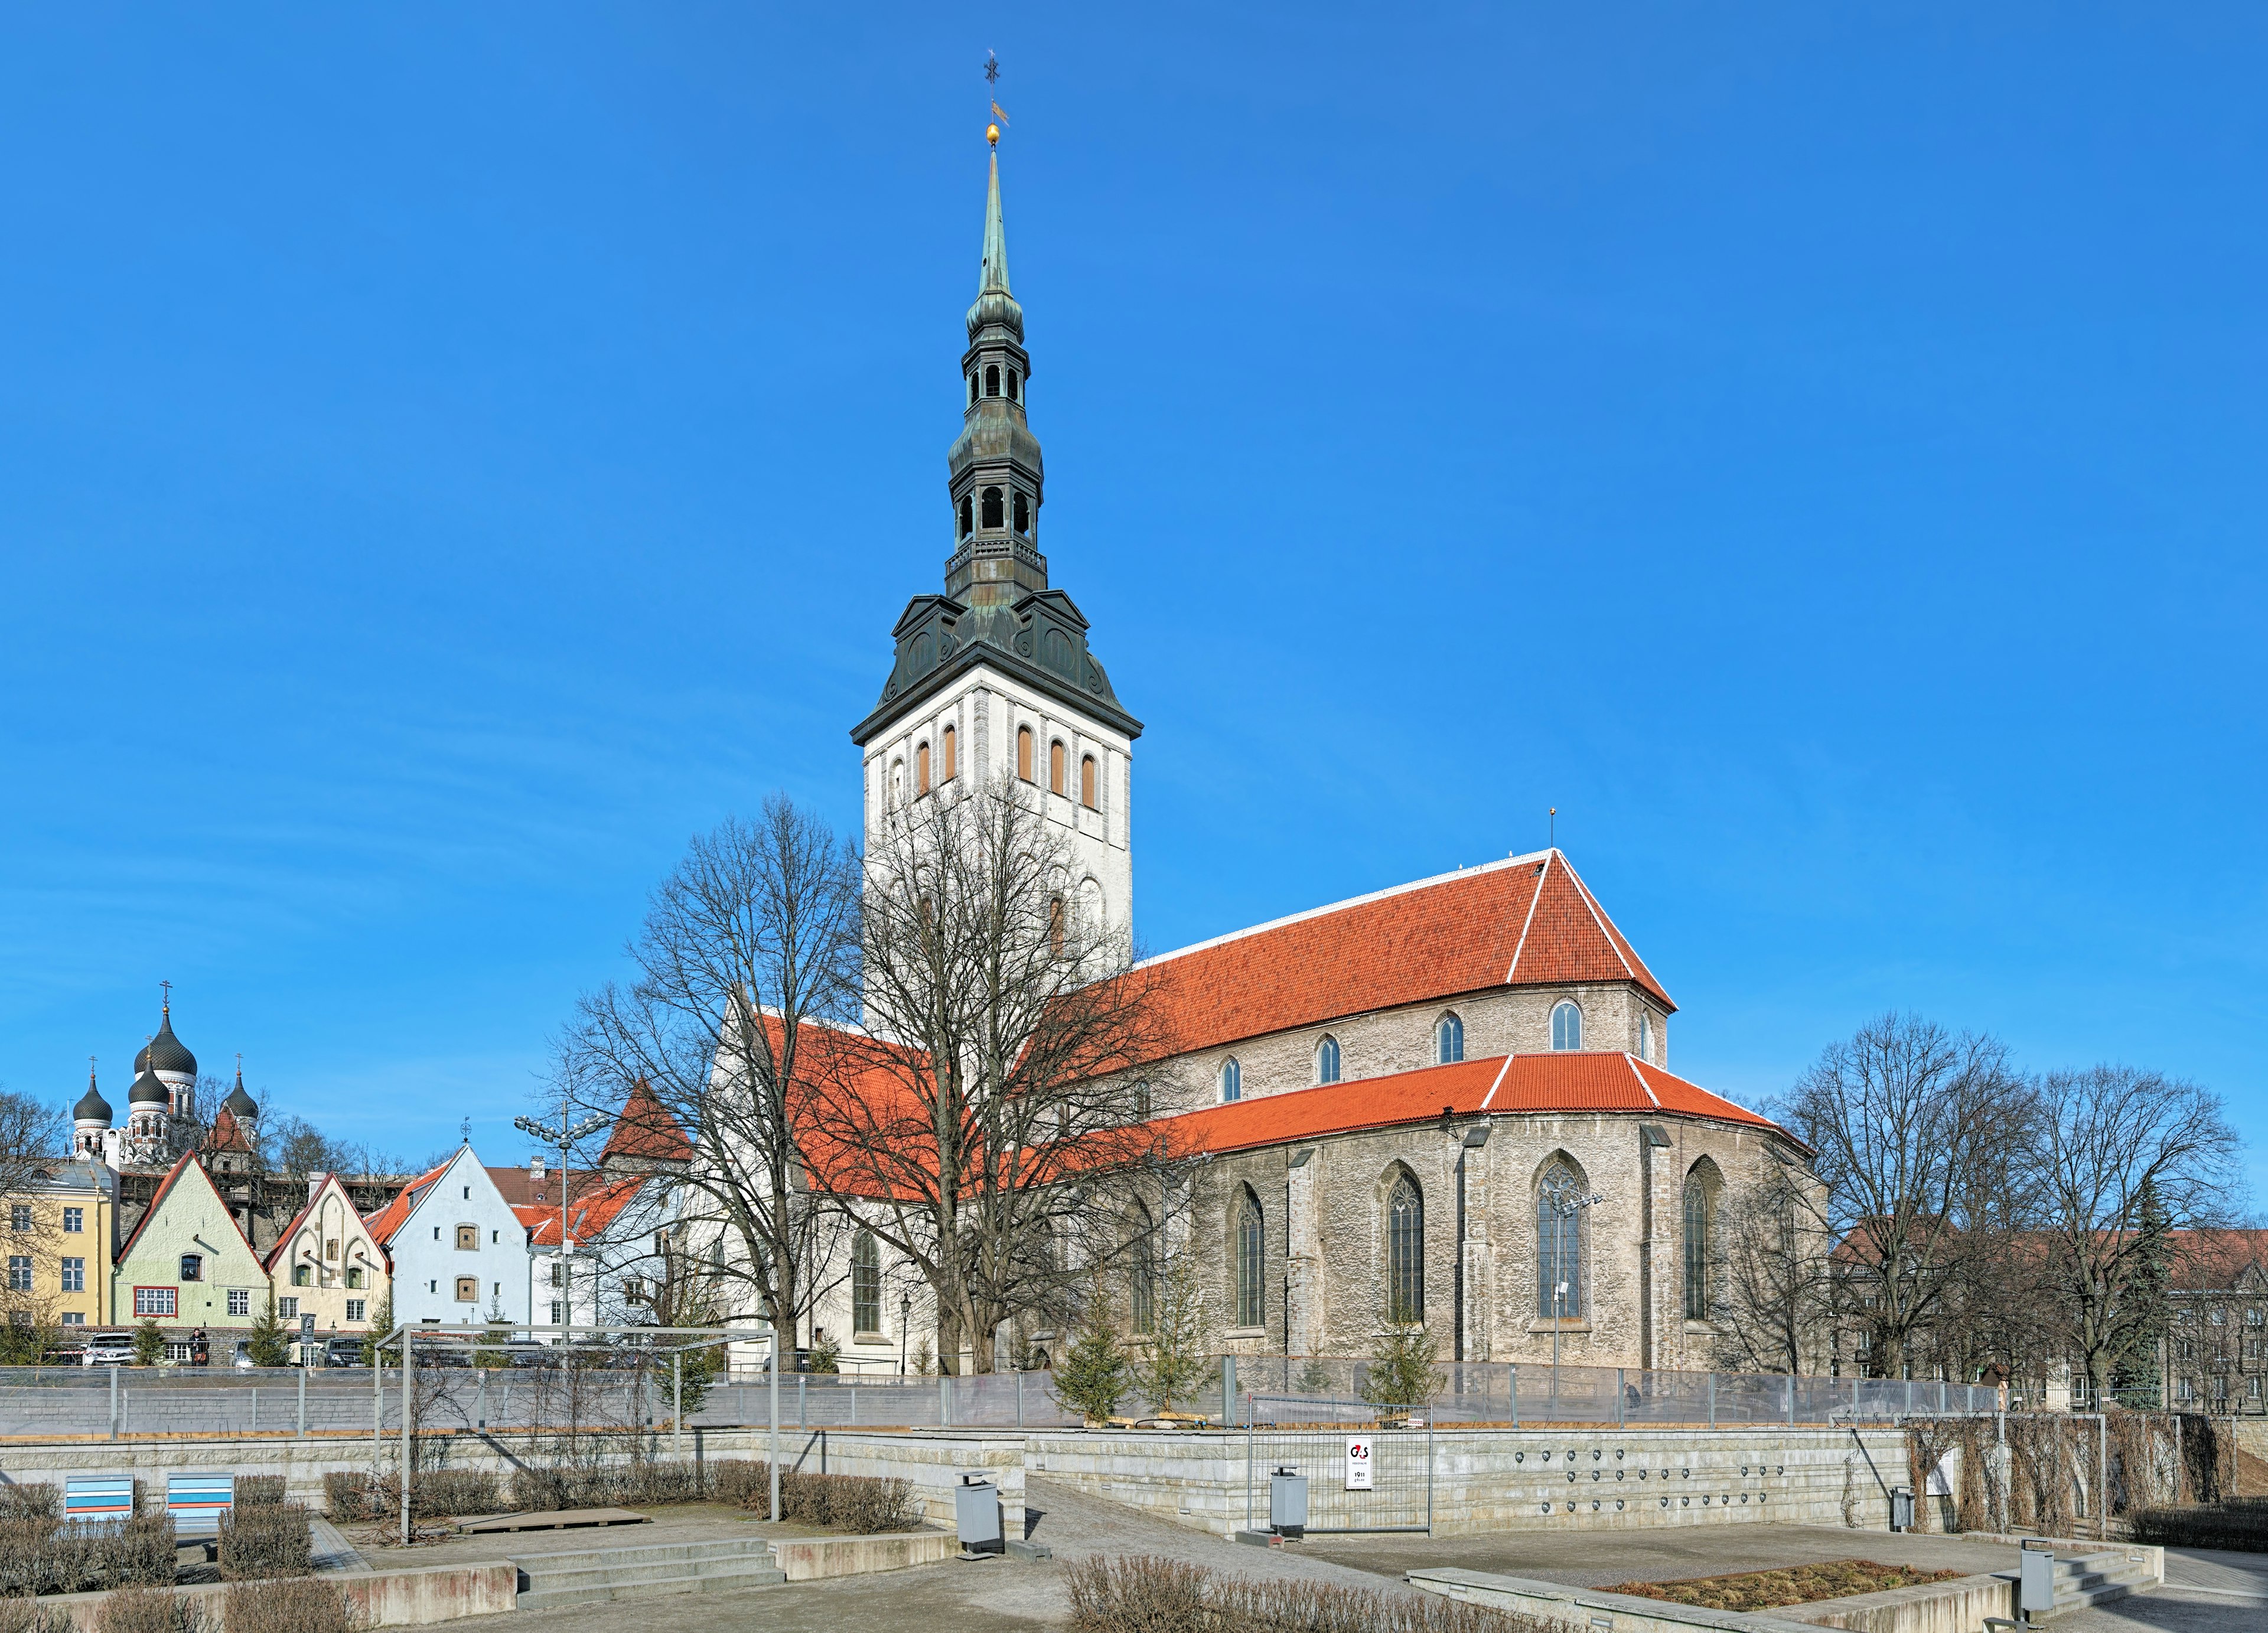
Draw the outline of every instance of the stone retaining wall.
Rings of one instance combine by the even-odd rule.
[[[371,1627],[422,1626],[514,1609],[517,1600],[518,1570],[508,1561],[500,1560],[369,1573],[346,1573],[320,1578],[341,1587]],[[78,1633],[98,1633],[101,1611],[110,1597],[106,1592],[45,1597],[37,1601],[41,1609],[55,1608],[69,1615]],[[219,1626],[227,1585],[177,1589],[175,1598],[201,1602],[210,1625]]]

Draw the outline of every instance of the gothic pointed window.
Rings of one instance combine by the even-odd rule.
[[[1464,1057],[1464,1038],[1462,1019],[1455,1012],[1445,1013],[1436,1023],[1436,1063],[1445,1064],[1461,1062]]]
[[[1241,1099],[1241,1064],[1233,1055],[1224,1061],[1219,1070],[1219,1097],[1224,1103],[1233,1102]]]
[[[1341,1055],[1340,1047],[1336,1038],[1327,1034],[1317,1045],[1314,1056],[1316,1085],[1321,1085],[1337,1084],[1341,1079]]]
[[[1060,957],[1065,951],[1067,929],[1065,907],[1063,899],[1058,896],[1050,898],[1048,911],[1048,933],[1050,953]]]
[[[940,782],[951,782],[957,776],[957,733],[954,725],[946,725],[942,731]]]
[[[1157,1274],[1157,1251],[1152,1222],[1147,1209],[1138,1202],[1134,1206],[1132,1223],[1134,1231],[1130,1281],[1131,1325],[1135,1333],[1146,1335],[1153,1331]]]
[[[1051,741],[1049,751],[1049,785],[1051,791],[1059,794],[1066,793],[1066,749],[1060,739]]]
[[[1395,1325],[1419,1322],[1425,1319],[1424,1286],[1424,1213],[1422,1197],[1413,1179],[1405,1169],[1398,1177],[1390,1194],[1388,1210],[1388,1320]]]
[[[1004,526],[1004,497],[1001,489],[997,487],[986,487],[982,494],[982,526],[987,529],[998,529]]]
[[[1237,1326],[1243,1328],[1259,1328],[1265,1324],[1264,1279],[1264,1218],[1256,1195],[1247,1187],[1242,1192],[1233,1237],[1233,1273]]]
[[[1016,736],[1016,773],[1019,777],[1028,782],[1034,779],[1034,736],[1029,727],[1019,727]]]
[[[915,795],[918,797],[928,794],[931,787],[931,754],[929,743],[924,742],[917,746],[916,752]]]
[[[1582,1048],[1582,1014],[1577,1004],[1571,1000],[1562,1000],[1551,1010],[1551,1048],[1555,1050],[1579,1050]]]
[[[1710,1188],[1698,1165],[1686,1179],[1683,1195],[1683,1222],[1684,1316],[1690,1320],[1706,1320],[1708,1313],[1708,1276],[1712,1207]]]
[[[1098,764],[1095,757],[1090,754],[1082,756],[1080,766],[1080,803],[1091,810],[1099,807],[1099,783]]]
[[[1584,1314],[1583,1283],[1584,1210],[1579,1204],[1581,1187],[1574,1173],[1564,1160],[1554,1160],[1543,1176],[1536,1193],[1537,1267],[1537,1315],[1543,1319],[1577,1319]]]
[[[1030,530],[1030,511],[1028,497],[1021,489],[1014,490],[1012,500],[1013,530],[1020,534],[1028,533]]]
[[[998,397],[1000,394],[1000,379],[998,367],[995,365],[987,365],[984,371],[984,394],[988,397]]]
[[[967,537],[973,530],[973,505],[971,497],[964,495],[960,502],[959,513],[959,529],[961,536]]]
[[[878,1243],[872,1232],[861,1231],[854,1240],[851,1271],[852,1327],[856,1334],[873,1334],[881,1332],[881,1272]]]

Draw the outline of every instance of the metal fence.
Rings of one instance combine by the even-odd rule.
[[[1270,1521],[1270,1480],[1279,1469],[1307,1478],[1307,1531],[1322,1533],[1382,1532],[1431,1532],[1433,1521],[1433,1441],[1427,1430],[1366,1430],[1358,1435],[1275,1430],[1256,1425],[1246,1430],[1245,1529],[1263,1529]],[[1359,1479],[1351,1472],[1359,1465],[1367,1472]]]

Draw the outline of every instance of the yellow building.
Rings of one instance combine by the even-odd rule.
[[[0,1293],[0,1306],[11,1326],[61,1328],[67,1337],[108,1321],[116,1215],[115,1173],[101,1163],[60,1160],[35,1168],[26,1184],[4,1197],[6,1278]]]
[[[386,1259],[335,1174],[326,1174],[311,1183],[308,1203],[284,1230],[269,1254],[268,1267],[280,1318],[296,1331],[307,1331],[316,1339],[363,1335],[385,1298],[387,1278]]]

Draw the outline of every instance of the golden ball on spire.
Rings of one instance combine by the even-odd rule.
[[[997,123],[991,123],[987,126],[986,135],[988,143],[992,145],[997,146],[1000,133],[999,127]]]

